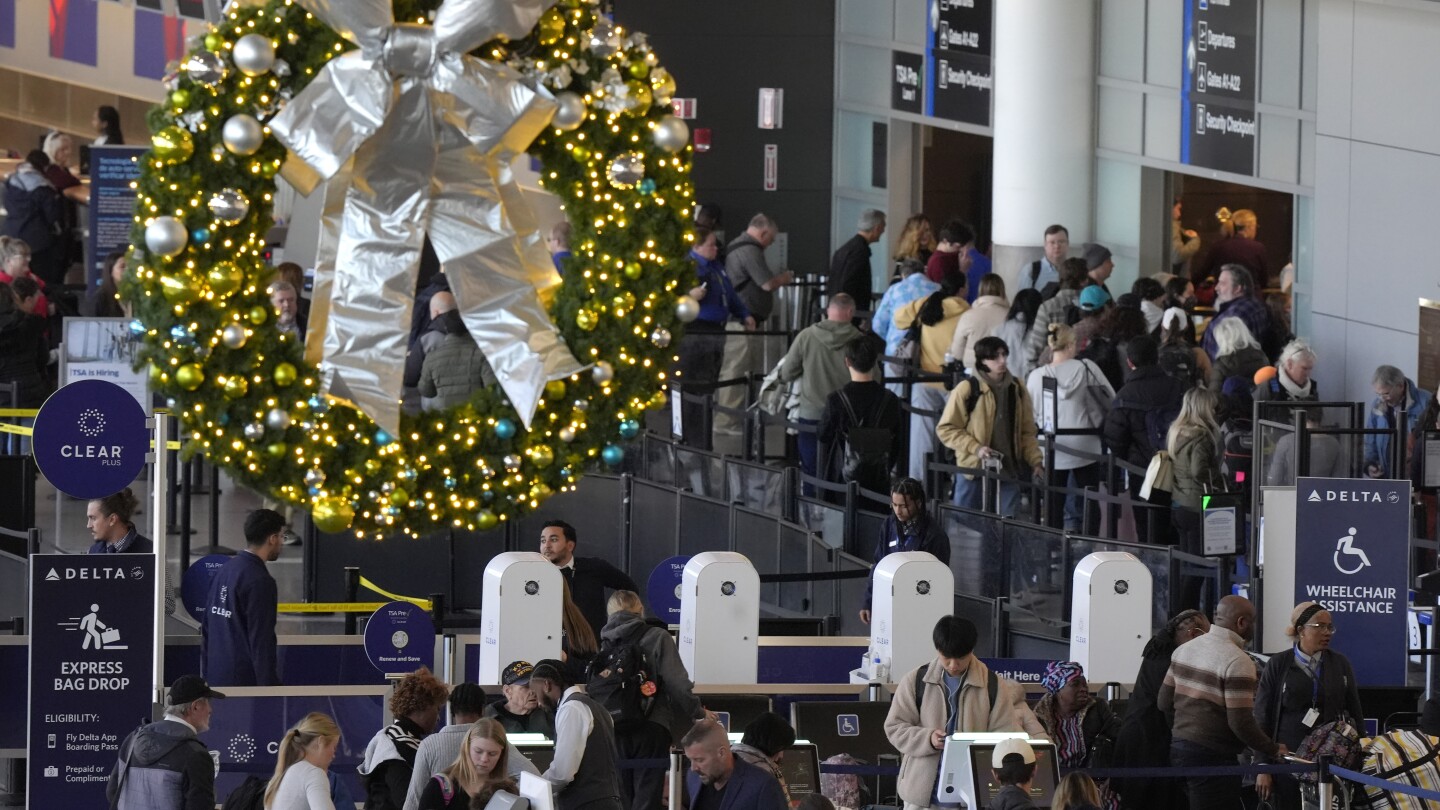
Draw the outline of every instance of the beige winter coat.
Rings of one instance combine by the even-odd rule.
[[[961,315],[956,327],[949,351],[952,356],[962,361],[966,369],[974,375],[975,355],[974,347],[979,340],[994,333],[1007,318],[1011,303],[1001,296],[978,296],[970,308]]]
[[[929,807],[937,776],[942,753],[931,745],[932,732],[946,730],[949,710],[946,691],[942,682],[943,668],[938,656],[928,664],[924,678],[923,704],[917,714],[915,698],[915,679],[918,669],[907,672],[897,683],[885,724],[886,737],[902,756],[898,787],[898,795],[904,802]],[[988,687],[989,669],[976,657],[968,669],[958,697],[959,717],[954,728],[963,732],[1024,731],[1016,715],[1011,690],[1002,683],[993,706],[989,702]]]

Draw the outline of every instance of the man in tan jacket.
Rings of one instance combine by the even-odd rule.
[[[885,725],[887,738],[903,756],[897,790],[906,810],[923,810],[937,806],[935,791],[945,737],[956,732],[1020,732],[1024,730],[1014,708],[1009,687],[973,654],[978,635],[975,625],[962,617],[944,616],[937,623],[931,635],[938,655],[930,663],[903,675],[897,685]]]

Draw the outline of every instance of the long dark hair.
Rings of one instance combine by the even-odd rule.
[[[941,280],[941,288],[929,296],[919,310],[918,317],[921,324],[925,326],[934,326],[944,318],[944,302],[946,298],[954,297],[967,288],[966,276],[962,271],[946,271]]]
[[[102,134],[106,137],[106,145],[123,145],[124,141],[120,123],[119,111],[114,107],[109,105],[102,105],[97,108],[96,115],[102,126]]]
[[[125,251],[114,251],[107,255],[102,265],[102,278],[96,301],[96,316],[101,317],[118,317],[123,316],[123,310],[118,299],[118,287],[113,277],[113,269],[116,263],[125,257]]]
[[[1040,292],[1032,288],[1027,288],[1017,292],[1007,316],[1007,320],[1014,320],[1023,315],[1027,333],[1034,324],[1037,311],[1043,300]]]

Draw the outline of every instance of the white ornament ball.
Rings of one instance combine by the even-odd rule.
[[[260,122],[253,116],[246,114],[237,114],[227,120],[222,129],[222,140],[226,148],[235,155],[246,156],[252,155],[260,149],[264,141],[264,133]]]
[[[245,76],[254,77],[269,72],[275,63],[275,54],[273,46],[268,37],[257,34],[248,34],[235,41],[232,52],[232,58],[235,65]]]
[[[258,422],[254,422],[246,425],[243,431],[246,438],[253,441],[263,438],[265,431],[264,426]]]
[[[592,370],[592,379],[598,384],[603,385],[607,384],[614,379],[615,372],[613,366],[607,361],[597,361]]]
[[[290,414],[284,409],[276,407],[267,412],[265,422],[268,427],[275,430],[284,430],[290,426],[291,422]]]
[[[700,303],[692,297],[688,295],[682,295],[677,301],[675,307],[675,315],[682,323],[689,323],[695,320],[700,314]]]
[[[571,426],[567,425],[558,431],[558,436],[563,443],[572,443],[575,439],[577,435],[575,429]]]
[[[232,324],[226,326],[222,331],[221,339],[223,344],[228,348],[233,349],[239,349],[243,347],[247,341],[246,330],[240,324]]]
[[[674,115],[666,115],[657,124],[652,133],[652,140],[657,147],[669,153],[676,153],[680,151],[688,144],[690,135],[688,126],[685,121]]]
[[[637,185],[645,177],[645,168],[644,157],[638,152],[631,151],[623,153],[615,157],[608,168],[608,178],[611,184],[619,189],[629,189]]]
[[[557,109],[551,123],[556,128],[565,131],[573,130],[582,125],[586,117],[588,109],[584,98],[576,93],[567,91],[556,94]]]
[[[651,335],[651,341],[656,347],[665,348],[670,345],[672,337],[671,333],[667,329],[661,328],[656,328]]]
[[[188,235],[184,224],[172,216],[160,216],[152,220],[146,227],[144,235],[146,246],[150,252],[166,257],[173,257],[184,250],[188,241]]]

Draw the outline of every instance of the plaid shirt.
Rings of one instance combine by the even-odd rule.
[[[1433,791],[1440,791],[1440,758],[1432,755],[1433,750],[1440,747],[1440,740],[1416,730],[1397,730],[1361,742],[1365,755],[1362,773]],[[1428,810],[1432,805],[1418,797],[1387,791],[1374,787],[1357,785],[1352,806],[1356,808],[1373,808],[1377,810]],[[1411,764],[1428,757],[1428,761],[1417,766]]]

